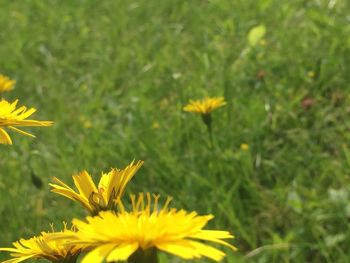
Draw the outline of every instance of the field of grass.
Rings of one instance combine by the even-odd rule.
[[[350,3],[346,0],[207,0],[162,0],[109,1],[81,0],[70,1],[48,0],[11,1],[1,0],[0,5],[0,73],[17,80],[15,90],[3,95],[8,100],[20,99],[20,104],[38,108],[35,119],[55,121],[54,127],[25,129],[37,135],[35,139],[12,133],[13,146],[0,145],[0,248],[22,237],[28,238],[50,228],[51,221],[56,224],[86,215],[79,205],[50,192],[49,181],[55,176],[72,185],[72,174],[85,169],[96,176],[112,167],[122,168],[133,160],[145,160],[145,164],[127,188],[127,192],[150,191],[175,197],[172,206],[216,215],[209,228],[230,230],[237,237],[231,242],[240,249],[234,253],[228,250],[225,262],[350,262]],[[213,112],[213,144],[209,139],[206,128],[199,115],[182,111],[189,99],[199,99],[206,96],[224,96],[228,105]],[[255,45],[250,45],[247,36],[252,27],[265,25],[266,35]],[[161,263],[182,261],[163,254]],[[241,149],[240,144],[248,144],[250,149]],[[0,259],[8,258],[8,254],[0,253]]]

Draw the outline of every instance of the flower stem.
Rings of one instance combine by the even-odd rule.
[[[212,125],[212,119],[210,113],[206,113],[208,114],[202,114],[202,119],[204,123],[207,127],[208,133],[209,135],[210,145],[213,146],[213,140],[212,127],[211,123]]]
[[[158,263],[157,250],[153,248],[145,250],[140,249],[138,250],[133,254],[131,256],[128,260],[128,263]]]

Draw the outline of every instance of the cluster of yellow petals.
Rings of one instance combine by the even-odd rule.
[[[13,248],[0,248],[0,251],[4,251],[11,252],[11,256],[14,258],[4,261],[3,263],[14,263],[21,262],[28,259],[45,259],[49,260],[53,262],[70,262],[69,259],[73,259],[77,257],[82,249],[83,248],[78,245],[67,244],[65,240],[61,239],[55,239],[54,237],[59,234],[59,235],[68,232],[66,225],[64,231],[60,232],[42,232],[40,236],[36,236],[29,239],[20,239],[19,241],[13,242]],[[74,231],[68,231],[71,233]]]
[[[79,230],[76,232],[66,233],[61,236],[69,243],[91,248],[92,250],[82,259],[81,263],[97,263],[102,262],[125,261],[134,253],[139,250],[143,251],[154,248],[167,252],[185,259],[194,259],[203,257],[207,257],[216,261],[220,261],[225,255],[225,253],[213,247],[198,241],[199,240],[209,241],[230,247],[231,249],[236,250],[236,248],[222,239],[234,238],[228,231],[203,230],[208,221],[214,217],[211,215],[200,216],[195,212],[187,212],[183,210],[169,209],[168,205],[171,199],[169,197],[162,208],[158,202],[159,196],[146,193],[146,199],[144,194],[140,194],[138,197],[131,195],[132,210],[128,212],[120,200],[118,202],[119,212],[107,211],[100,212],[98,216],[92,217],[87,217],[85,222],[74,218],[73,223]]]
[[[12,90],[16,82],[16,81],[9,78],[3,75],[0,75],[0,94],[4,92],[6,92]]]
[[[222,106],[226,105],[226,103],[223,97],[208,97],[202,100],[190,100],[188,104],[183,108],[184,111],[198,113],[205,115],[210,113],[214,110]]]
[[[36,110],[35,108],[31,108],[27,109],[24,105],[16,109],[18,101],[18,99],[11,103],[5,100],[1,100],[0,103],[0,144],[12,144],[12,141],[9,135],[4,128],[8,128],[16,131],[20,133],[28,136],[35,137],[35,136],[29,133],[22,131],[14,126],[49,126],[54,123],[50,121],[43,121],[26,119],[31,116]]]
[[[54,176],[53,180],[58,184],[51,183],[50,186],[53,187],[52,192],[59,194],[82,204],[90,213],[94,215],[103,210],[112,209],[115,204],[114,200],[120,198],[123,194],[128,183],[143,164],[143,161],[139,161],[134,164],[134,161],[122,170],[114,168],[108,173],[102,173],[98,186],[96,186],[92,178],[86,170],[73,176],[74,183],[78,190],[77,192]]]

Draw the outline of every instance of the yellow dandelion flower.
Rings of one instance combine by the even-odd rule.
[[[54,176],[53,180],[58,184],[48,184],[53,187],[52,192],[59,194],[75,201],[79,202],[93,215],[98,213],[99,211],[112,209],[115,204],[114,200],[122,196],[127,184],[143,164],[143,161],[139,161],[135,163],[133,161],[128,166],[121,170],[119,169],[113,169],[108,173],[102,173],[98,186],[96,186],[88,172],[84,171],[73,176],[74,183],[79,192],[77,192]]]
[[[146,197],[140,193],[138,197],[131,195],[132,208],[131,212],[126,210],[120,199],[117,201],[119,208],[119,212],[109,211],[101,211],[98,216],[85,218],[87,222],[76,219],[72,222],[79,230],[75,233],[64,235],[68,243],[83,245],[92,249],[82,260],[81,263],[98,263],[104,260],[108,262],[130,260],[127,262],[156,262],[156,250],[167,252],[187,260],[205,257],[209,258],[215,261],[219,261],[223,259],[225,253],[207,244],[199,242],[199,240],[208,241],[216,243],[230,247],[233,251],[237,249],[223,239],[234,238],[228,231],[206,230],[203,229],[207,222],[214,217],[211,215],[200,216],[195,212],[189,212],[167,208],[172,198],[168,198],[162,208],[158,204],[159,196],[147,193]],[[152,255],[147,261],[145,255]]]
[[[245,143],[243,143],[240,145],[240,149],[245,150],[245,151],[249,150],[249,145]]]
[[[160,126],[159,122],[155,121],[154,121],[151,126],[151,129],[159,129],[160,127]]]
[[[223,97],[216,97],[210,98],[208,97],[202,100],[190,100],[190,102],[182,109],[185,111],[190,112],[199,113],[203,115],[211,113],[214,110],[222,106],[226,105],[226,103]]]
[[[0,75],[0,94],[4,92],[6,92],[12,90],[14,86],[16,81],[9,78],[3,75]]]
[[[55,239],[54,237],[57,235],[63,234],[69,231],[70,234],[75,232],[67,230],[65,225],[63,232],[42,232],[40,236],[36,236],[29,239],[20,239],[19,241],[13,242],[13,248],[0,248],[0,251],[4,251],[11,252],[11,256],[14,258],[3,262],[6,263],[14,263],[21,262],[28,259],[46,259],[52,262],[75,262],[79,254],[82,249],[83,248],[76,244],[67,244],[64,239]]]
[[[0,103],[0,144],[12,144],[12,141],[9,135],[4,128],[9,128],[27,136],[36,137],[29,133],[22,131],[14,126],[49,126],[54,123],[50,121],[44,121],[30,120],[26,119],[33,114],[36,110],[35,108],[31,108],[27,109],[24,105],[16,109],[18,99],[11,103],[5,100],[1,100]]]
[[[317,74],[313,71],[308,71],[307,74],[309,78],[314,78],[316,75]]]
[[[209,135],[211,143],[213,143],[212,126],[211,127],[212,121],[212,117],[210,113],[214,110],[225,105],[226,105],[226,103],[224,99],[224,97],[214,97],[210,98],[208,97],[202,100],[190,100],[190,102],[182,109],[185,111],[189,112],[200,113],[203,121],[207,128]]]
[[[83,124],[85,128],[89,129],[90,128],[92,127],[92,122],[88,120],[86,120]]]

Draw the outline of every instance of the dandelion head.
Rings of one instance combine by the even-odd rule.
[[[68,244],[65,239],[56,239],[55,236],[60,235],[66,233],[73,233],[75,229],[71,230],[67,230],[66,225],[64,225],[64,230],[60,232],[54,232],[53,227],[52,228],[53,232],[42,232],[40,236],[35,236],[29,239],[20,239],[19,241],[13,242],[13,248],[0,248],[0,251],[12,252],[10,253],[13,258],[5,262],[21,262],[28,259],[46,259],[52,262],[74,262],[83,248],[76,244]]]
[[[313,71],[309,71],[308,70],[307,75],[309,78],[314,78],[316,75],[317,74]]]
[[[92,215],[96,215],[100,211],[113,209],[115,206],[114,200],[120,198],[123,194],[128,183],[143,164],[143,161],[134,162],[134,161],[123,169],[118,169],[114,168],[109,173],[102,173],[98,186],[95,184],[90,174],[86,171],[73,175],[74,184],[78,190],[78,192],[73,189],[57,178],[53,178],[54,183],[50,183],[53,192],[61,195],[78,202],[84,206]]]
[[[4,92],[6,92],[12,90],[16,82],[16,81],[9,78],[3,75],[0,75],[0,94]]]
[[[249,145],[245,143],[243,143],[240,145],[240,149],[244,150],[245,151],[249,150]]]
[[[216,109],[225,105],[226,105],[226,103],[223,97],[208,97],[202,100],[190,100],[188,104],[182,109],[185,111],[190,112],[199,113],[203,115],[209,114]]]
[[[72,243],[76,243],[91,248],[91,251],[82,259],[82,263],[94,262],[98,263],[104,260],[108,262],[119,261],[125,261],[137,254],[147,253],[153,250],[158,250],[170,253],[186,260],[206,257],[216,261],[222,260],[226,253],[200,241],[207,241],[220,244],[229,247],[233,250],[237,249],[223,239],[229,239],[234,237],[227,231],[207,230],[203,229],[207,223],[214,216],[210,215],[199,216],[196,212],[188,212],[168,207],[172,198],[167,198],[164,204],[160,206],[159,195],[143,194],[142,193],[137,196],[131,194],[131,209],[126,208],[120,198],[116,202],[119,207],[118,212],[110,211],[103,211],[94,217],[87,217],[85,221],[74,219],[73,223],[80,230],[75,233],[71,233],[70,238]]]
[[[15,131],[28,136],[35,137],[35,136],[22,130],[17,128],[16,126],[49,126],[54,123],[50,121],[42,121],[27,119],[37,110],[34,108],[29,108],[28,110],[26,106],[17,107],[18,99],[11,103],[5,100],[1,100],[0,103],[0,144],[13,144],[11,139],[5,128],[8,128]]]

